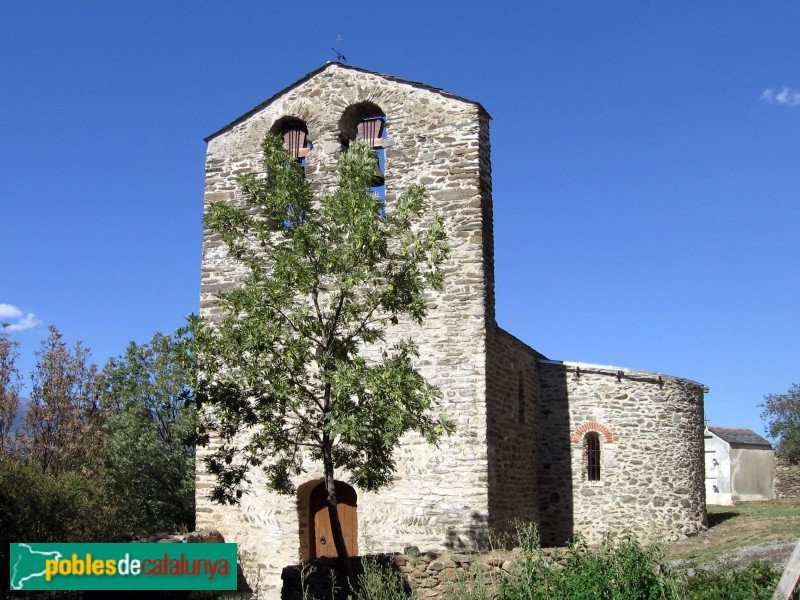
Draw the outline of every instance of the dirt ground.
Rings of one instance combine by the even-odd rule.
[[[723,562],[739,565],[747,564],[757,560],[769,561],[781,567],[785,564],[800,536],[800,497],[773,501],[741,503],[733,506],[708,506],[709,529],[699,535],[667,546],[666,551],[668,559],[690,567]]]

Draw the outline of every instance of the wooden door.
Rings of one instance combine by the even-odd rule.
[[[316,486],[310,496],[310,516],[309,520],[310,538],[310,558],[323,557],[336,557],[337,555],[332,533],[327,503],[324,482]],[[357,495],[352,486],[336,481],[337,510],[347,551],[349,556],[358,556],[357,535],[358,522],[357,517]]]

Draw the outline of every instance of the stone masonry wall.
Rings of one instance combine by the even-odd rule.
[[[385,145],[387,213],[403,188],[420,182],[430,191],[433,211],[443,213],[451,250],[443,291],[428,294],[429,316],[423,328],[401,323],[389,338],[412,337],[419,345],[421,358],[418,366],[425,377],[443,390],[443,409],[455,423],[457,431],[434,448],[415,435],[407,436],[397,454],[397,470],[393,485],[380,493],[358,492],[359,552],[393,552],[411,543],[434,549],[455,548],[474,543],[475,532],[486,523],[488,511],[485,388],[487,315],[491,294],[486,290],[491,270],[491,249],[483,246],[486,235],[491,239],[491,224],[483,221],[492,211],[481,194],[491,190],[490,174],[480,172],[488,161],[488,149],[481,150],[489,117],[479,105],[421,86],[331,63],[208,139],[205,201],[240,202],[237,176],[259,165],[261,140],[279,119],[290,115],[306,122],[313,147],[306,160],[307,178],[318,191],[329,189],[335,180],[336,160],[342,150],[339,123],[346,108],[361,102],[372,102],[385,112],[388,135]],[[267,490],[262,476],[256,472],[238,507],[224,507],[210,503],[207,496],[213,481],[202,467],[203,450],[198,451],[197,526],[219,528],[229,541],[238,542],[246,575],[259,573],[270,594],[278,588],[281,569],[308,556],[308,494],[322,473],[321,464],[294,482],[301,490],[297,498],[281,497]],[[201,313],[206,318],[215,316],[214,293],[235,286],[240,273],[217,237],[206,232],[203,247]]]
[[[542,544],[546,546],[566,544],[573,537],[573,494],[571,448],[570,438],[571,430],[569,403],[565,369],[557,365],[537,362],[536,369],[540,383],[537,410],[538,431],[542,434],[536,438],[538,461],[530,466],[535,471],[538,521]]]
[[[473,580],[486,584],[490,591],[496,590],[503,575],[514,571],[526,558],[520,548],[515,551],[495,550],[487,553],[419,552],[409,547],[407,554],[372,555],[350,560],[353,570],[357,576],[363,573],[363,561],[370,560],[382,568],[388,568],[398,573],[407,591],[414,590],[421,600],[451,597],[459,591],[470,586]],[[346,600],[344,589],[334,583],[343,579],[335,560],[313,560],[308,565],[293,565],[286,568],[283,573],[282,600],[303,600],[305,591],[308,597],[336,600]],[[549,563],[563,566],[565,562],[559,553],[544,548],[538,555]],[[337,593],[331,595],[332,586]],[[304,566],[306,570],[304,582],[303,573]]]
[[[701,385],[687,380],[652,373],[580,364],[539,361],[542,390],[540,401],[539,494],[543,544],[558,543],[578,532],[590,542],[597,542],[606,531],[614,535],[628,529],[641,539],[675,539],[696,534],[706,526],[704,477],[703,390]],[[601,476],[599,481],[588,481],[583,439],[590,430],[599,433],[601,452]]]
[[[783,454],[776,452],[774,456],[774,486],[775,498],[796,498],[800,497],[800,462],[792,462]]]
[[[498,532],[508,531],[514,519],[519,519],[530,522],[538,522],[536,501],[537,493],[535,464],[539,461],[537,445],[539,380],[536,361],[541,355],[499,327],[492,327],[488,338],[487,389],[487,428],[489,467],[489,527]]]

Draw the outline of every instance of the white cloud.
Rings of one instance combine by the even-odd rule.
[[[22,315],[22,311],[16,307],[12,305],[6,304],[0,304],[0,319],[10,318],[13,319],[18,318]]]
[[[23,317],[16,322],[9,325],[7,329],[10,331],[20,331],[29,329],[39,325],[43,322],[36,317],[34,313],[28,313]]]
[[[800,90],[792,90],[784,86],[780,91],[770,88],[765,89],[759,99],[759,100],[770,104],[775,103],[791,107],[800,106]]]
[[[42,321],[36,317],[35,313],[25,313],[15,306],[8,304],[0,304],[0,323],[8,323],[6,331],[23,331],[40,325]]]

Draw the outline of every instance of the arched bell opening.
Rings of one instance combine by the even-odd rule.
[[[311,150],[311,144],[308,138],[308,129],[305,122],[295,117],[288,117],[283,117],[276,121],[270,130],[271,135],[279,135],[283,140],[285,148],[290,155],[305,166],[305,158]]]
[[[357,139],[362,139],[376,152],[377,158],[373,180],[371,186],[372,191],[384,200],[385,196],[385,166],[384,143],[386,139],[386,115],[380,107],[370,102],[361,102],[349,106],[343,113],[339,123],[340,141],[344,150],[348,148],[351,141]]]

